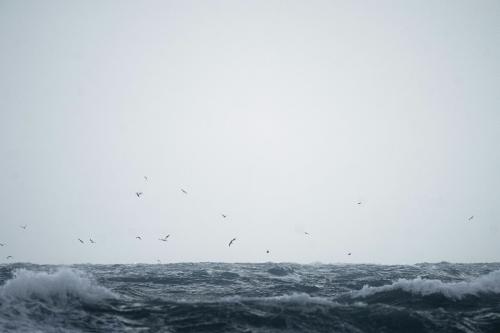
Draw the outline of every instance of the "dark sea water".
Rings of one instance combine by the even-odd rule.
[[[0,266],[0,332],[334,332],[500,332],[500,264],[420,264],[407,266],[357,265],[237,264],[198,263],[193,264],[143,265],[79,265],[66,267],[17,264]]]

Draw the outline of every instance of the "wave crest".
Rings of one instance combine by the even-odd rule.
[[[390,285],[375,287],[371,287],[366,285],[360,290],[353,293],[353,297],[367,297],[378,293],[399,290],[419,295],[426,296],[433,294],[440,294],[452,299],[461,299],[466,296],[477,296],[480,294],[491,293],[500,294],[500,271],[495,271],[470,281],[453,282],[447,283],[434,279],[428,279],[416,278],[411,280],[405,279],[399,279]]]
[[[106,288],[98,285],[88,276],[83,273],[83,272],[68,268],[63,268],[51,273],[34,271],[23,269],[16,270],[12,279],[8,280],[4,285],[0,287],[0,295],[1,299],[14,300],[41,299],[45,301],[52,301],[57,300],[66,302],[69,299],[76,298],[84,302],[91,303],[110,298],[114,298],[117,296]]]

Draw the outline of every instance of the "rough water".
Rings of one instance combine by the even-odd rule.
[[[0,332],[334,332],[500,332],[500,264],[420,264],[408,266],[358,265],[239,264],[198,263],[193,264],[141,265],[79,265],[66,267],[19,264],[0,265]]]

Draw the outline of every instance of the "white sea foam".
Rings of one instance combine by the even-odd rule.
[[[116,296],[108,289],[98,285],[88,276],[80,271],[68,268],[63,268],[51,273],[20,269],[14,272],[14,277],[0,287],[0,298],[6,300],[40,299],[46,301],[59,301],[66,302],[68,299],[75,298],[85,302],[94,302],[109,298]]]
[[[352,293],[354,297],[367,297],[382,292],[397,290],[402,290],[414,294],[425,296],[433,294],[441,294],[452,299],[461,299],[466,296],[471,295],[477,296],[481,294],[491,293],[500,294],[500,271],[495,271],[488,274],[481,276],[470,281],[466,281],[445,283],[439,280],[418,278],[410,280],[406,279],[400,279],[394,282],[390,285],[375,287],[371,287],[366,285],[360,290]]]
[[[331,300],[325,297],[315,296],[311,296],[305,293],[292,293],[294,294],[282,295],[278,296],[260,297],[253,297],[233,296],[221,298],[223,302],[249,302],[272,303],[277,303],[296,304],[300,305],[311,304],[333,306],[339,305],[338,303]]]

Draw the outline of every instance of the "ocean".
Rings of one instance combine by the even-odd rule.
[[[23,264],[0,265],[0,332],[259,332],[488,332],[500,332],[500,263],[476,264],[455,264],[443,262],[406,265],[337,264],[333,265],[316,264],[306,265],[279,263],[246,264],[202,263],[115,265],[84,265],[58,266]]]

